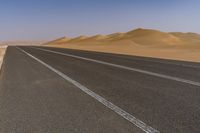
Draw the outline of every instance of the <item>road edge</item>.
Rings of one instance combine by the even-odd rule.
[[[0,50],[4,51],[1,53],[0,51],[0,71],[1,71],[4,59],[5,54],[8,46],[0,46]]]

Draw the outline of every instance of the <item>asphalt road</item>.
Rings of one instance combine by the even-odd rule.
[[[151,132],[172,133],[200,133],[200,63],[185,62],[170,60],[165,60],[132,56],[75,50],[54,48],[38,47],[8,47],[0,75],[0,132],[3,133],[56,133],[70,132],[75,133],[130,133]]]

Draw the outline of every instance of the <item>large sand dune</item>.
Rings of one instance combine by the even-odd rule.
[[[169,33],[156,30],[148,29],[144,29],[138,28],[140,29],[133,30],[126,33],[115,33],[108,35],[97,35],[90,37],[82,36],[75,38],[62,38],[46,43],[47,46],[51,46],[78,49],[96,51],[115,53],[134,55],[154,57],[161,58],[174,59],[192,61],[196,61],[200,62],[200,35],[195,33],[189,33],[173,32]]]

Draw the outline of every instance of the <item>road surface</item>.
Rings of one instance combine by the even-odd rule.
[[[140,133],[144,132],[149,133],[157,132],[166,133],[200,133],[200,63],[184,62],[180,61],[168,60],[113,54],[94,52],[76,50],[41,47],[16,47],[8,47],[0,75],[0,132],[3,133],[61,133],[65,132],[78,133]]]

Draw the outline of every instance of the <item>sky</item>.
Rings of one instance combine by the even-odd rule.
[[[50,40],[64,36],[74,37],[81,35],[109,34],[116,32],[126,32],[136,28],[146,28],[155,29],[168,32],[174,31],[187,32],[193,32],[200,33],[200,0],[0,0],[0,40],[6,41],[7,40]]]

